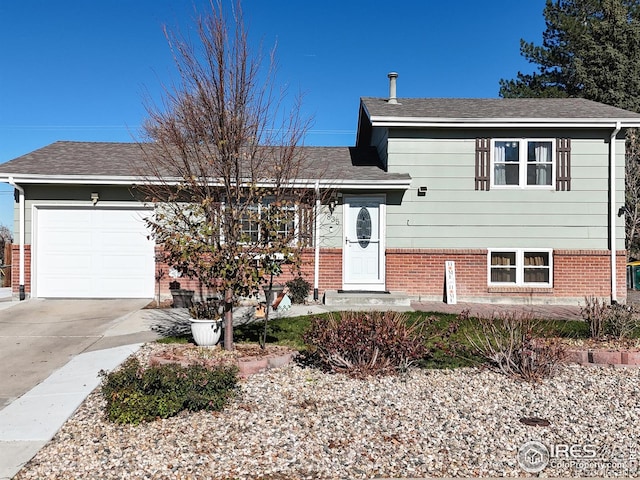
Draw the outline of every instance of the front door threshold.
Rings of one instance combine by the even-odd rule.
[[[346,289],[342,289],[337,291],[338,293],[343,294],[390,294],[390,292],[385,290],[376,290],[358,289],[350,290]]]
[[[411,304],[410,297],[402,293],[394,293],[379,291],[374,292],[368,291],[326,291],[324,297],[324,304],[330,307],[343,307],[346,309],[353,309],[357,308],[370,309],[378,308],[379,309],[398,307],[410,308]]]

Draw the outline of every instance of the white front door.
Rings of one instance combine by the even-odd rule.
[[[344,196],[344,228],[343,261],[343,290],[360,290],[385,291],[384,240],[384,212],[385,200],[384,196]]]

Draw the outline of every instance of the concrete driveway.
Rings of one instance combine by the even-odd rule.
[[[151,301],[147,299],[109,299],[105,300],[83,299],[32,299],[6,307],[0,303],[0,410],[48,377],[53,372],[68,363],[72,357],[84,352],[153,340],[157,336],[148,330],[135,328],[129,329],[121,327],[127,324],[126,320]]]

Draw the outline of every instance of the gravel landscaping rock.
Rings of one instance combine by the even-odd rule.
[[[258,479],[489,476],[532,476],[518,463],[518,451],[526,442],[537,441],[548,447],[579,445],[571,454],[553,456],[541,475],[552,477],[569,476],[638,476],[637,458],[640,453],[640,369],[562,366],[556,377],[531,385],[479,367],[445,371],[412,369],[399,376],[358,380],[291,365],[252,376],[241,381],[241,395],[221,413],[183,414],[177,417],[135,427],[111,424],[103,417],[104,402],[98,390],[93,392],[48,445],[17,475],[16,479],[121,478],[146,479]],[[522,417],[536,417],[550,421],[547,427],[524,425]],[[149,357],[151,346],[144,346],[139,356]],[[584,458],[594,447],[597,458]]]

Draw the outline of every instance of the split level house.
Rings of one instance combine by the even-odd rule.
[[[475,302],[576,304],[591,295],[615,301],[626,300],[624,204],[625,129],[640,127],[640,114],[582,99],[469,99],[395,98],[395,78],[392,74],[389,98],[362,98],[359,105],[357,135],[354,147],[301,147],[311,164],[324,166],[315,179],[313,167],[304,171],[306,186],[327,192],[315,222],[307,226],[303,271],[320,299],[335,292],[392,292],[414,299],[443,301],[445,294],[445,263],[454,262],[457,301]],[[155,208],[137,197],[133,187],[142,180],[133,168],[142,152],[136,143],[57,142],[0,165],[0,180],[15,187],[15,239],[12,262],[13,292],[21,297],[129,297],[152,298],[159,288],[163,297],[169,295],[169,277],[157,278],[157,273],[171,266],[163,265],[142,219]]]

